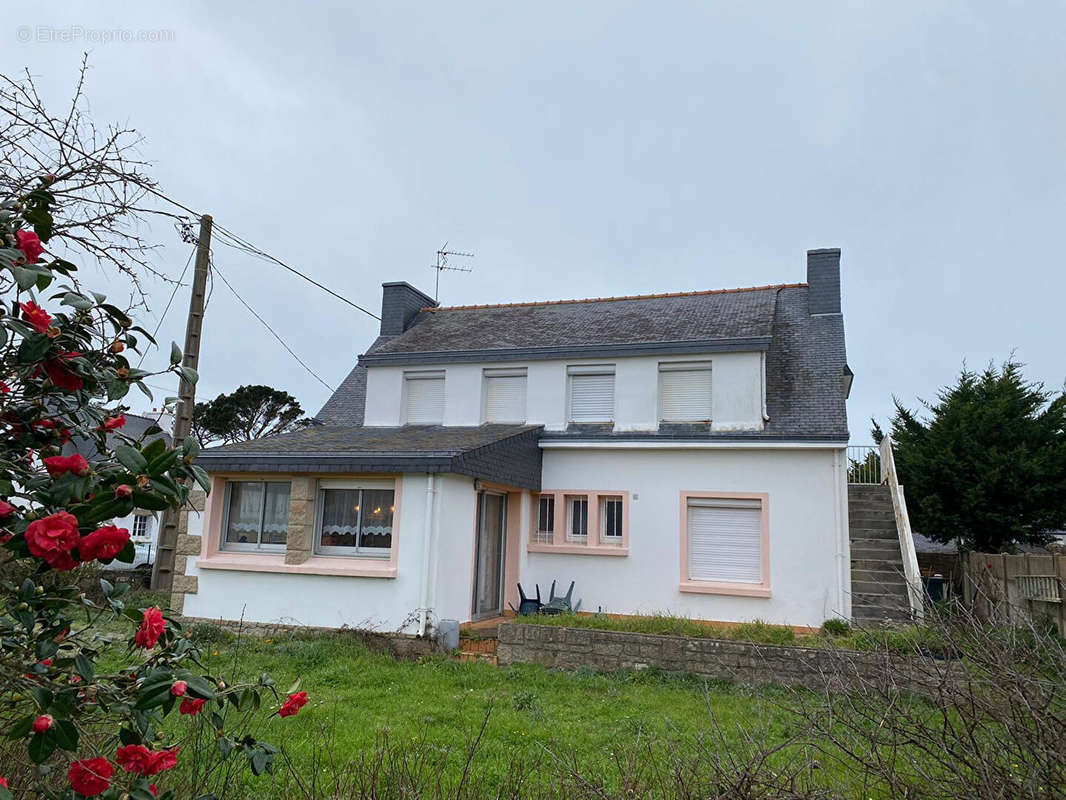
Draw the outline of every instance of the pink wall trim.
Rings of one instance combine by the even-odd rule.
[[[628,491],[573,489],[541,490],[541,492],[532,494],[532,521],[529,540],[526,545],[528,552],[628,556],[629,534],[629,510],[630,496]],[[601,542],[600,521],[600,499],[606,497],[621,497],[623,507],[622,536],[619,544]],[[588,536],[586,542],[568,540],[566,531],[567,519],[566,507],[568,497],[585,496],[589,499],[588,522]],[[536,541],[539,499],[547,494],[555,498],[553,539],[552,543]]]
[[[234,473],[211,475],[211,490],[205,502],[204,521],[200,559],[197,563],[198,568],[366,577],[395,577],[397,573],[398,551],[401,529],[402,487],[402,475],[358,474],[301,475],[268,473]],[[285,564],[285,552],[266,552],[230,551],[221,549],[221,524],[224,512],[227,480],[262,480],[283,482],[295,478],[312,478],[315,482],[313,503],[317,502],[317,481],[325,480],[393,479],[394,486],[393,536],[388,559],[341,555],[326,555],[314,554],[302,564]]]
[[[769,493],[749,493],[698,491],[681,491],[680,499],[680,591],[685,592],[756,597],[770,597]],[[688,564],[687,508],[689,498],[710,499],[758,499],[761,504],[761,547],[763,580],[757,584],[725,582],[692,581],[689,577]]]

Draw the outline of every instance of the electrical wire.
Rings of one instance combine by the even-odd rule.
[[[175,298],[177,291],[182,285],[181,281],[184,279],[196,248],[192,248],[182,272],[160,317],[152,334],[154,340]],[[136,367],[140,368],[148,351],[146,347],[144,354],[142,353]]]
[[[212,261],[210,267],[212,272],[217,272],[218,276],[240,302],[274,337],[297,362],[313,377],[320,383],[332,392],[337,390],[331,386],[309,367],[265,320],[250,306],[231,284]]]
[[[375,319],[381,320],[377,315],[332,290],[300,271],[237,236],[237,235],[214,222],[214,227],[235,243],[223,242],[229,246],[278,265],[340,300]],[[39,126],[8,108],[1,108],[5,113],[43,135],[61,144],[86,158],[93,159],[93,157],[78,147],[62,140],[58,135]],[[136,183],[142,190],[200,219],[203,215],[151,186],[141,183]],[[123,178],[123,173],[107,164],[97,159],[97,165]]]

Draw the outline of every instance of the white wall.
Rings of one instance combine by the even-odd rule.
[[[384,578],[198,569],[198,557],[189,556],[186,574],[198,576],[198,593],[186,595],[184,612],[186,616],[332,627],[348,626],[385,631],[416,632],[418,613],[423,604],[427,475],[407,474],[402,477],[400,520],[395,539],[398,550],[397,578]],[[473,544],[474,489],[472,479],[448,475],[437,477],[436,509],[441,523],[437,533],[438,562],[436,616],[464,620],[469,617]]]
[[[575,579],[575,599],[582,599],[582,610],[630,614],[668,613],[693,618],[723,621],[749,621],[757,618],[780,624],[816,626],[839,613],[847,616],[849,609],[841,607],[841,561],[837,558],[842,536],[846,548],[846,512],[839,501],[846,477],[833,449],[758,450],[727,449],[673,450],[545,450],[543,488],[630,491],[629,555],[625,557],[523,552],[520,576],[528,595],[538,582],[545,597],[554,578],[563,590]],[[680,491],[768,492],[769,516],[771,598],[761,598],[679,592],[681,516]]]
[[[655,430],[658,426],[658,366],[660,362],[712,361],[712,404],[713,426],[715,430],[761,429],[764,381],[762,355],[755,352],[677,356],[647,356],[611,359],[556,360],[498,363],[456,364],[433,367],[445,370],[444,425],[478,425],[483,422],[482,369],[496,367],[527,367],[527,421],[531,424],[541,424],[550,430],[561,430],[567,426],[566,390],[567,386],[567,364],[615,364],[615,429],[621,431]],[[404,371],[424,368],[377,366],[368,368],[365,420],[367,426],[394,426],[403,424],[402,393]]]

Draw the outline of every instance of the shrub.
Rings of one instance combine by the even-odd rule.
[[[751,622],[740,624],[728,630],[729,638],[736,640],[771,645],[787,645],[794,644],[796,639],[795,632],[789,627],[769,624],[761,620],[755,620]]]
[[[200,622],[193,624],[189,630],[189,636],[192,641],[201,645],[223,645],[231,643],[236,638],[233,633],[218,625],[209,623]]]
[[[848,635],[851,631],[851,626],[846,620],[838,618],[832,618],[826,620],[821,627],[821,634],[832,637],[836,637]]]

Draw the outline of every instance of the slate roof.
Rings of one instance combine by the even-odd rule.
[[[446,472],[493,480],[524,488],[540,489],[541,451],[537,443],[540,426],[520,425],[483,425],[479,426],[328,427],[312,426],[292,433],[206,449],[200,452],[197,463],[209,470],[243,472]]]
[[[772,334],[776,294],[781,286],[683,293],[668,295],[426,309],[405,333],[377,342],[360,361],[365,364],[426,362],[426,355],[445,361],[593,355],[601,353],[671,352],[665,345],[686,345],[682,350],[765,349]]]
[[[163,439],[167,446],[171,446],[171,435],[166,432],[158,433],[145,437],[145,433],[150,428],[159,424],[156,418],[126,413],[126,424],[119,430],[120,434],[134,439],[146,444],[157,439]],[[63,447],[64,456],[79,453],[91,461],[98,460],[102,457],[93,441],[75,437]],[[106,438],[107,448],[112,449],[123,442],[115,433],[108,433]]]

